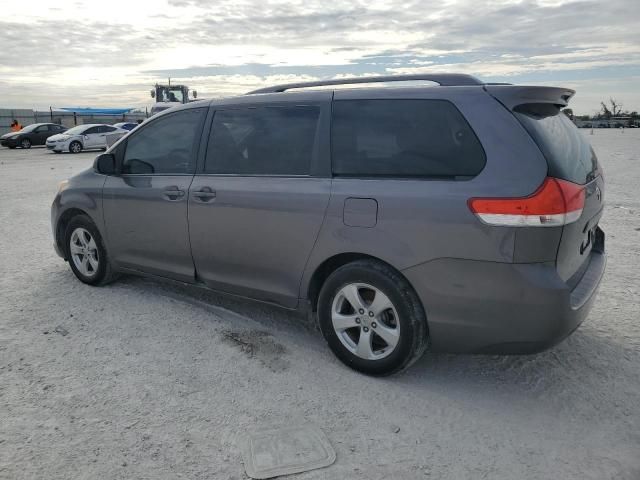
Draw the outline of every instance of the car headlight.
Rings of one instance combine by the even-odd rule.
[[[63,190],[67,188],[68,184],[68,180],[62,180],[58,185],[58,193],[62,192]]]

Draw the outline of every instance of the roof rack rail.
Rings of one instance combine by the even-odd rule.
[[[411,81],[429,81],[437,83],[441,86],[470,86],[485,85],[480,80],[470,75],[462,74],[412,74],[407,75],[373,76],[314,81],[284,84],[258,89],[247,93],[247,95],[253,94],[270,93],[278,93],[293,89],[322,86],[339,85],[371,83]]]

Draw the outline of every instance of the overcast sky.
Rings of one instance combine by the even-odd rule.
[[[594,1],[530,0],[350,1],[338,0],[262,1],[242,0],[118,0],[98,1],[31,0],[24,2],[2,0],[0,12],[0,107],[42,108],[72,106],[150,107],[149,90],[156,81],[165,81],[168,76],[197,90],[200,97],[217,97],[241,93],[266,84],[350,75],[437,72],[468,72],[486,81],[554,85],[574,88],[578,92],[571,105],[577,113],[595,113],[601,100],[613,96],[629,110],[640,110],[640,0],[602,0]]]

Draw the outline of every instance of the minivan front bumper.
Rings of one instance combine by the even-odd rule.
[[[427,317],[432,351],[455,353],[527,354],[543,351],[560,342],[574,331],[588,315],[605,269],[604,234],[598,230],[598,241],[585,261],[587,265],[579,282],[572,288],[559,277],[554,263],[515,264],[457,259],[439,259],[406,269],[403,273],[414,287],[424,306]]]

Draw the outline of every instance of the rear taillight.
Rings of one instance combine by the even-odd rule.
[[[528,197],[518,198],[473,198],[468,201],[469,208],[486,224],[500,226],[554,226],[565,225],[576,221],[581,216],[585,201],[585,190],[583,186],[559,179],[547,177],[538,190]]]

